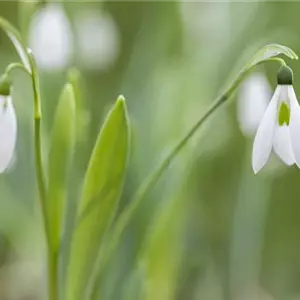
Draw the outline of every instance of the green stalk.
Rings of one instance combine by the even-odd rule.
[[[50,240],[49,227],[49,222],[47,212],[47,205],[46,201],[47,199],[46,182],[43,167],[42,153],[41,132],[41,119],[42,115],[41,110],[41,100],[37,70],[36,64],[31,50],[28,50],[27,54],[29,59],[32,70],[32,82],[34,98],[34,133],[35,157],[36,171],[37,181],[40,198],[41,208],[44,222],[44,226],[46,237],[47,246],[48,280],[48,294],[49,300],[56,300],[58,296],[57,277],[57,268],[58,260],[57,253],[53,253]]]
[[[145,181],[140,187],[135,194],[132,201],[128,205],[121,214],[117,220],[116,223],[112,229],[110,237],[100,255],[97,268],[92,276],[92,280],[91,299],[96,300],[97,296],[98,280],[101,275],[101,270],[105,269],[106,265],[117,246],[121,236],[136,210],[145,197],[158,181],[164,172],[173,160],[201,126],[210,116],[230,98],[238,86],[248,73],[250,71],[259,64],[266,62],[267,61],[262,61],[257,64],[249,68],[242,70],[234,81],[230,88],[229,88],[219,97],[213,103],[202,116],[186,134],[175,146],[169,154],[158,167]],[[276,58],[269,58],[268,61],[274,61],[279,63],[282,65],[287,65],[283,59],[275,57]]]
[[[12,63],[8,65],[5,71],[6,74],[8,74],[12,71],[18,69],[25,72],[26,73],[30,76],[31,76],[31,73],[29,72],[28,71],[24,66],[23,64],[19,63]]]

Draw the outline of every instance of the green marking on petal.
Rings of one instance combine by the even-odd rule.
[[[290,110],[286,103],[284,102],[282,102],[279,111],[278,118],[278,122],[280,126],[283,126],[284,124],[289,125],[290,119]]]

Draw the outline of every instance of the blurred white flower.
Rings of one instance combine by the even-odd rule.
[[[38,64],[41,68],[52,71],[62,69],[68,65],[72,55],[73,49],[73,40],[72,33],[69,21],[60,3],[51,3],[46,6],[36,13],[30,25],[29,32],[29,44],[34,53]]]
[[[11,96],[0,95],[0,173],[3,173],[9,166],[14,155],[14,151],[16,143],[17,133],[17,124],[15,112],[12,102]]]
[[[293,81],[293,74],[291,69],[287,67],[281,67],[278,73],[277,79],[278,85],[261,121],[256,134],[253,147],[252,158],[252,164],[254,172],[257,173],[265,165],[269,158],[273,148],[278,157],[287,165],[291,165],[295,163],[300,167],[300,107],[298,102],[292,85]]]
[[[239,126],[241,130],[245,136],[250,136],[254,135],[257,129],[267,107],[270,98],[272,94],[270,85],[267,80],[265,76],[261,73],[252,73],[242,84],[238,94],[237,111],[237,115]]]
[[[105,69],[111,66],[115,61],[119,53],[119,36],[117,27],[113,19],[108,13],[90,10],[84,10],[77,13],[75,25],[78,44],[79,57],[84,67],[92,69]]]

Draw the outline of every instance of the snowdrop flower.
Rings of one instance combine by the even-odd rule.
[[[242,84],[238,94],[237,109],[237,117],[240,129],[245,136],[253,136],[256,132],[267,107],[272,94],[270,85],[265,76],[261,73],[256,72],[251,74]]]
[[[119,33],[115,22],[111,16],[106,12],[99,12],[95,10],[85,10],[77,12],[75,25],[78,44],[79,57],[81,60],[83,65],[91,69],[101,69],[103,70],[109,68],[115,61],[119,53]]]
[[[40,10],[34,17],[29,29],[29,44],[35,54],[36,59],[39,66],[44,69],[53,71],[61,69],[68,65],[72,54],[72,41],[73,43],[71,28],[70,24],[65,14],[61,4],[57,3],[51,3]]]
[[[17,133],[17,124],[15,112],[10,94],[10,85],[4,76],[0,80],[0,174],[7,170],[13,157],[16,143]]]
[[[274,94],[265,112],[257,131],[254,142],[252,156],[252,164],[254,173],[258,173],[268,160],[272,149],[283,162],[287,165],[293,165],[295,162],[300,168],[300,108],[292,85],[293,83],[293,72],[288,66],[282,66],[279,70],[277,77],[277,82],[278,84]]]

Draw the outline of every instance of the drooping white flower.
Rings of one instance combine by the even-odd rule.
[[[35,55],[38,64],[41,68],[52,71],[61,69],[65,67],[69,64],[72,55],[73,41],[71,27],[68,19],[60,3],[50,3],[36,13],[30,25],[29,32],[29,44]]]
[[[12,100],[10,95],[0,95],[0,173],[3,173],[9,166],[12,159],[13,159],[17,136],[17,122],[15,112],[13,105]]]
[[[257,130],[261,120],[263,116],[268,105],[269,100],[272,94],[270,85],[265,76],[261,73],[256,72],[249,75],[246,79],[242,84],[239,90],[237,102],[237,117],[240,129],[245,136],[253,136]]]
[[[253,147],[252,158],[252,164],[254,172],[257,173],[265,165],[269,158],[272,149],[283,162],[287,165],[293,165],[295,162],[300,168],[300,108],[292,85],[293,81],[293,74],[291,69],[283,65],[279,70],[277,78],[278,85],[272,98],[264,114],[256,134]]]
[[[116,59],[119,53],[119,36],[118,29],[114,20],[107,12],[102,12],[95,10],[84,10],[76,12],[75,27],[77,36],[79,57],[85,67],[92,69],[105,69],[111,66]]]

